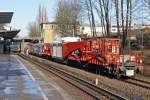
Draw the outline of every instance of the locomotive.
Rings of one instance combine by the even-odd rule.
[[[100,38],[98,37],[94,38],[82,39],[78,37],[62,37],[58,39],[57,39],[51,43],[44,43],[42,47],[38,49],[41,49],[38,51],[42,51],[40,54],[40,52],[36,52],[37,53],[36,55],[40,55],[42,56],[50,59],[53,60],[61,61],[63,63],[67,64],[71,62],[76,62],[82,66],[83,67],[87,66],[87,68],[89,64],[97,65],[103,69],[107,70],[109,74],[117,77],[118,78],[123,75],[124,76],[126,76],[131,77],[135,75],[135,69],[139,67],[136,66],[142,66],[142,60],[139,56],[135,55],[122,55],[121,52],[121,43],[120,39],[114,38]],[[35,50],[37,51],[37,46],[36,46],[33,44],[28,44],[25,51],[30,51],[28,52],[32,54],[34,53],[35,54]]]

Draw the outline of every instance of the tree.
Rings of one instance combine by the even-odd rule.
[[[132,2],[133,4],[132,0],[114,0],[115,8],[116,16],[116,20],[117,26],[118,36],[120,36],[120,25],[121,27],[121,32],[123,33],[122,37],[123,35],[123,41],[122,43],[123,49],[126,43],[126,39],[129,32],[127,32],[131,29],[132,19],[132,12],[133,14],[132,9]],[[119,13],[120,11],[121,15],[119,15]]]
[[[115,0],[115,5],[116,17],[117,29],[118,33],[117,31],[118,35],[119,38],[120,35],[120,30],[119,17],[120,19],[119,14],[119,0]]]
[[[93,11],[94,9],[93,8],[93,4],[92,6],[93,2],[90,0],[86,0],[85,3],[87,11],[89,23],[90,23],[91,31],[93,37],[97,36],[96,35],[96,32],[95,19]]]
[[[96,27],[95,23],[96,19],[95,19],[96,17],[94,16],[97,16],[97,14],[100,20],[101,26],[103,27],[102,29],[102,33],[104,36],[108,36],[109,38],[110,34],[110,25],[111,27],[110,23],[111,25],[110,17],[111,19],[110,14],[110,10],[111,12],[110,8],[111,4],[111,0],[84,0],[84,5],[86,6],[85,11],[86,9],[88,13],[87,14],[91,28],[92,33],[94,34],[98,33],[96,31]],[[96,12],[98,13],[95,13]]]
[[[66,0],[68,1],[64,0],[60,0],[58,3],[58,6],[55,18],[56,23],[58,24],[58,27],[60,31],[66,33],[67,31],[67,33],[69,32],[76,33],[77,29],[78,24],[79,26],[80,20],[81,15],[80,17],[81,10],[81,7],[79,2],[77,1],[79,0],[72,0],[74,1]]]
[[[40,3],[38,10],[37,16],[35,21],[34,22],[30,22],[28,25],[29,36],[32,37],[40,37],[41,36],[40,31],[40,24],[43,23],[48,22],[48,18],[46,9],[43,5],[42,7]]]
[[[38,33],[39,38],[40,36],[40,25],[41,23],[45,23],[48,22],[48,18],[46,8],[43,6],[41,6],[41,3],[38,8],[38,11],[37,16],[35,21]]]
[[[64,32],[67,32],[66,26],[70,24],[75,26],[76,22],[78,22],[79,18],[78,15],[80,15],[80,10],[84,11],[87,17],[87,19],[91,28],[91,32],[94,38],[96,35],[96,22],[100,23],[102,27],[102,32],[103,36],[110,36],[111,32],[110,30],[112,25],[117,26],[117,33],[119,38],[122,32],[123,34],[123,45],[127,44],[126,43],[126,37],[130,35],[129,32],[134,24],[132,23],[138,23],[138,25],[142,15],[143,17],[144,16],[144,20],[148,19],[150,18],[149,15],[145,16],[146,12],[144,12],[144,15],[143,15],[141,13],[144,6],[150,4],[149,1],[150,0],[73,0],[72,2],[69,0],[61,0],[58,5],[58,7],[56,17],[56,22],[58,22],[60,30]],[[142,3],[143,1],[144,3],[144,4]],[[68,29],[71,30],[73,29]],[[79,14],[78,12],[79,10]]]
[[[37,37],[37,30],[35,22],[31,22],[29,23],[27,29],[28,27],[29,33],[28,32],[29,36],[30,37]]]

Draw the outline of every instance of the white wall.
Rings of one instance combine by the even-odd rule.
[[[85,34],[92,35],[91,33],[91,29],[90,26],[81,26],[80,29],[81,33]],[[96,27],[96,31],[98,35],[98,36],[102,36],[102,30],[104,33],[104,27]],[[110,32],[113,33],[117,33],[117,27],[111,27]],[[82,27],[84,27],[84,30],[82,30]]]

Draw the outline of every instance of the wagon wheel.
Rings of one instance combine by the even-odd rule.
[[[118,79],[122,78],[121,77],[121,74],[117,72],[116,77]]]
[[[119,79],[121,78],[120,70],[116,72],[116,78]]]
[[[63,62],[65,63],[63,64],[70,65],[69,63],[69,59],[66,57]]]
[[[138,68],[135,70],[136,74],[139,74],[140,72],[139,68]]]

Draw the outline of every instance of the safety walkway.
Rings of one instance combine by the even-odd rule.
[[[35,66],[31,64],[16,55],[0,55],[0,100],[73,100],[71,96],[64,90],[52,80],[49,82],[47,77],[42,73],[34,67],[32,66]]]

